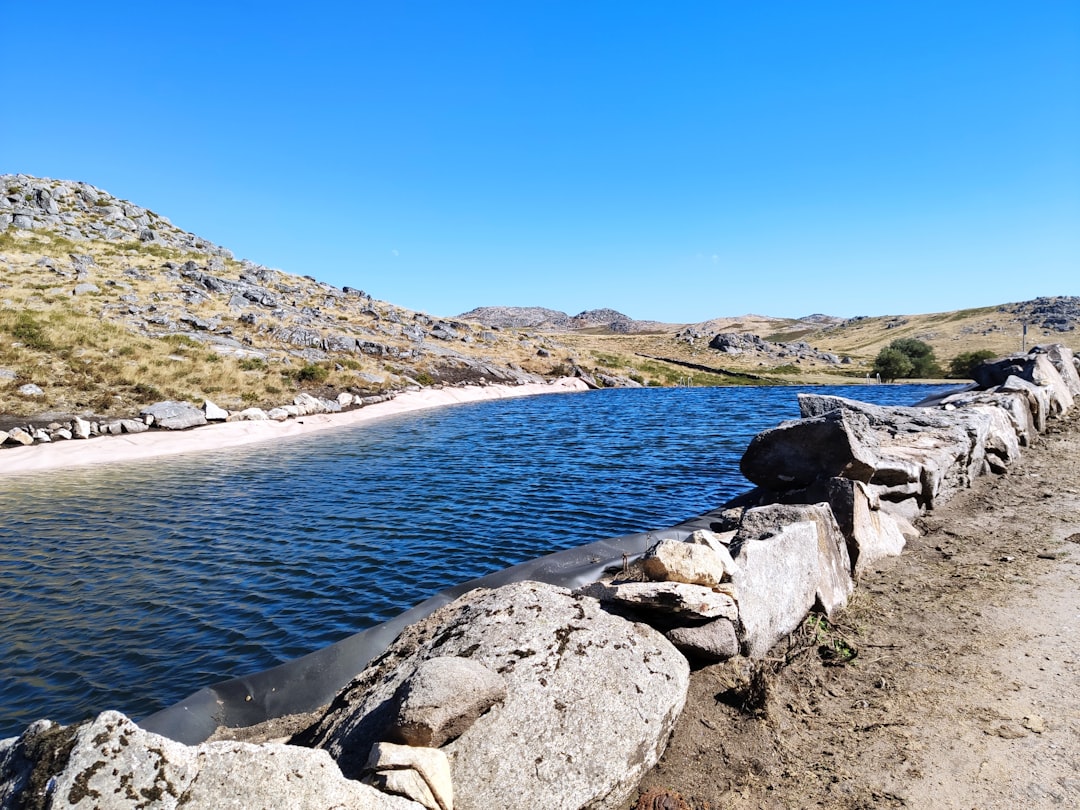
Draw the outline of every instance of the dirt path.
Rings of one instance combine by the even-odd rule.
[[[862,581],[851,606],[829,625],[810,622],[756,671],[724,664],[695,672],[689,701],[665,757],[641,786],[652,797],[639,806],[657,810],[737,808],[1032,808],[1080,807],[1080,419],[1061,420],[1004,476],[986,478],[922,520],[925,535]]]

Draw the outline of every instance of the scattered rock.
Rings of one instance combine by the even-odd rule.
[[[202,410],[188,403],[172,401],[162,401],[143,409],[139,414],[145,421],[149,418],[149,423],[163,429],[180,430],[207,424],[207,419]]]
[[[228,419],[229,415],[228,411],[218,406],[210,400],[204,400],[202,409],[207,422],[218,421],[224,421]]]

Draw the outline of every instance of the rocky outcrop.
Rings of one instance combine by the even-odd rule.
[[[751,333],[743,333],[727,332],[714,335],[708,343],[709,348],[731,355],[740,355],[749,354],[759,359],[774,362],[791,362],[814,361],[832,365],[841,364],[841,358],[836,354],[820,351],[803,341],[773,343]],[[697,336],[691,331],[679,334],[679,337],[691,341]]]
[[[106,241],[150,243],[215,256],[232,257],[231,252],[174,226],[168,219],[130,202],[115,198],[103,190],[85,183],[42,178],[17,174],[0,174],[0,230],[10,226],[24,230],[51,230],[72,241],[95,239]]]
[[[469,659],[500,675],[506,684],[506,699],[442,749],[450,759],[456,808],[617,808],[663,750],[685,698],[688,681],[687,662],[658,631],[603,612],[595,600],[549,585],[523,581],[493,590],[474,590],[405,630],[387,650],[339,694],[323,718],[295,741],[328,750],[347,775],[362,775],[372,747],[390,734],[404,685],[431,659],[450,656]]]

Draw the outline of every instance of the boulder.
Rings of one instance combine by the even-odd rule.
[[[719,584],[725,577],[729,577],[733,566],[730,555],[725,548],[721,553],[703,543],[692,543],[666,539],[659,542],[643,559],[643,569],[646,576],[653,581],[670,581],[711,587]]]
[[[815,604],[819,579],[818,540],[816,526],[809,521],[785,525],[775,534],[759,539],[738,541],[734,555],[738,566],[732,578],[739,607],[739,637],[743,653],[754,658],[763,658],[775,644],[799,626]]]
[[[501,676],[473,659],[457,657],[436,657],[421,662],[411,676],[403,683],[394,697],[398,707],[388,732],[388,740],[401,744],[438,748],[460,736],[483,714],[493,706],[504,701],[507,695],[506,683]]]
[[[383,740],[394,711],[393,696],[423,661],[442,655],[469,658],[500,674],[508,686],[504,705],[481,716],[470,729],[444,747],[452,768],[455,806],[461,810],[527,807],[617,809],[661,754],[685,700],[689,672],[685,658],[654,629],[605,613],[596,601],[548,584],[524,581],[491,590],[475,589],[405,630],[390,647],[336,697],[324,717],[294,741],[328,749],[348,776],[361,774],[374,744]]]
[[[749,481],[767,489],[779,491],[803,488],[818,480],[841,476],[868,482],[874,476],[877,459],[871,446],[867,447],[868,425],[865,418],[845,410],[834,410],[818,416],[783,422],[777,427],[760,432],[752,439],[740,461],[740,470]]]
[[[666,637],[682,652],[690,659],[706,663],[714,663],[729,659],[739,654],[740,647],[734,623],[728,619],[718,619],[704,625],[677,627],[665,633]]]
[[[676,582],[597,582],[582,587],[579,592],[596,599],[605,604],[616,605],[634,612],[643,612],[676,617],[685,621],[701,621],[723,617],[733,620],[737,618],[738,611],[733,594],[734,590],[728,585],[710,587]]]
[[[1014,393],[1023,396],[1027,403],[1034,427],[1034,434],[1045,433],[1047,420],[1051,411],[1049,392],[1037,385],[1020,377],[1014,375],[1009,377],[995,389],[996,393],[1003,394]]]
[[[91,423],[88,421],[79,417],[75,417],[72,422],[72,428],[73,438],[78,439],[86,439],[90,438],[91,432]]]
[[[240,411],[232,413],[228,416],[226,421],[231,422],[254,421],[265,421],[270,418],[266,411],[257,407],[251,407]]]
[[[889,514],[881,510],[880,500],[872,495],[868,486],[860,482],[838,478],[829,480],[827,485],[828,499],[833,514],[846,540],[853,578],[857,581],[877,560],[891,556],[899,556],[906,544],[906,539],[897,520]]]
[[[293,404],[299,409],[299,415],[319,414],[325,412],[325,406],[324,401],[316,397],[305,392],[301,392],[295,396]]]
[[[939,403],[945,410],[975,406],[983,406],[999,408],[1004,412],[1016,437],[1018,446],[1029,446],[1034,440],[1036,433],[1035,420],[1029,405],[1029,398],[1026,393],[1002,391],[998,390],[993,392],[975,391],[966,391],[943,397]]]
[[[18,444],[28,446],[34,444],[34,437],[27,431],[19,427],[13,427],[7,434],[7,441],[12,444]]]
[[[0,807],[47,806],[54,810],[65,808],[94,808],[98,810],[129,810],[134,807],[194,810],[228,807],[246,808],[265,807],[311,808],[345,807],[372,810],[421,810],[415,802],[381,793],[373,787],[345,778],[326,752],[278,744],[255,745],[238,742],[219,742],[188,746],[143,730],[118,712],[106,712],[84,725],[62,728],[43,720],[30,726],[18,739],[0,743]]]
[[[1073,397],[1080,397],[1080,374],[1077,367],[1077,358],[1071,349],[1061,344],[1052,344],[1041,348],[1045,349],[1046,355],[1060,375]]]
[[[21,386],[17,389],[18,393],[22,396],[29,397],[39,397],[44,396],[44,390],[39,386],[32,383],[28,383]]]
[[[202,409],[205,417],[208,422],[213,421],[224,421],[228,419],[229,413],[228,411],[218,406],[210,400],[204,400]]]
[[[202,410],[188,403],[172,401],[162,401],[141,410],[139,415],[148,423],[164,429],[173,430],[185,429],[206,424],[207,420]]]
[[[815,600],[818,607],[828,615],[845,606],[854,588],[851,572],[852,568],[846,539],[838,524],[828,503],[819,503],[813,505],[791,504],[773,504],[746,510],[732,549],[737,566],[744,565],[741,556],[747,541],[764,540],[780,533],[788,525],[809,523],[813,526],[817,550],[817,580],[815,584]],[[736,594],[737,599],[743,599],[741,588]]]
[[[833,396],[799,394],[800,409],[806,418],[822,418],[838,412],[847,416],[842,421],[849,433],[848,444],[859,447],[861,459],[867,460],[871,468],[869,478],[842,472],[825,477],[845,477],[884,487],[900,487],[898,501],[914,494],[921,510],[932,508],[938,498],[946,498],[956,490],[968,487],[973,478],[984,473],[986,468],[985,440],[990,428],[986,415],[966,410],[947,412],[915,407],[877,406]]]
[[[146,432],[150,427],[143,421],[132,419],[121,419],[118,423],[120,426],[123,433],[132,434]]]

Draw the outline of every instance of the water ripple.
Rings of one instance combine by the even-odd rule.
[[[738,459],[755,432],[797,415],[796,388],[772,389],[648,389],[479,403],[393,418],[312,437],[215,453],[0,479],[0,739],[43,715],[67,723],[111,707],[139,717],[173,702],[206,683],[278,664],[388,618],[442,588],[545,553],[609,536],[667,526],[715,507],[748,486],[738,472]],[[836,392],[886,404],[915,402],[926,390],[911,386],[862,386]]]

